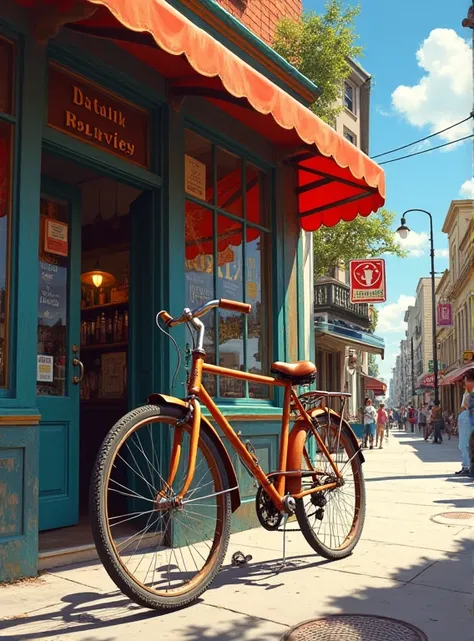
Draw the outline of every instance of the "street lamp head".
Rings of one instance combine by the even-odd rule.
[[[410,231],[406,224],[406,220],[403,216],[401,219],[401,224],[399,228],[396,231],[399,235],[402,240],[406,239]]]

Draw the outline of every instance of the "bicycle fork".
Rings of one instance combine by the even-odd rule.
[[[189,411],[185,418],[177,422],[175,426],[168,479],[164,482],[164,486],[157,495],[155,502],[155,508],[160,511],[172,508],[181,508],[183,503],[183,499],[190,487],[194,477],[200,433],[201,421],[201,407],[199,401],[195,398],[191,398],[189,402]],[[188,457],[187,475],[183,486],[179,493],[174,497],[170,497],[172,486],[177,474],[182,452],[183,425],[190,415],[192,416],[192,424]]]

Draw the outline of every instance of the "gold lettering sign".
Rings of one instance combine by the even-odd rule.
[[[131,104],[83,78],[55,64],[51,64],[49,69],[48,114],[48,122],[49,126],[116,155],[143,167],[149,169],[149,112]]]

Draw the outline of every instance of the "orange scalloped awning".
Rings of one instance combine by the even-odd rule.
[[[367,216],[381,207],[385,201],[385,178],[383,169],[292,97],[163,0],[89,0],[93,4],[101,5],[94,15],[78,22],[78,13],[73,11],[69,27],[95,36],[108,38],[170,79],[170,87],[175,96],[202,95],[279,146],[287,160],[298,168],[299,184],[298,192],[299,212],[303,229],[314,232],[322,225],[333,226],[342,220],[350,221],[358,215]],[[65,17],[80,0],[16,0],[24,5],[55,4]]]

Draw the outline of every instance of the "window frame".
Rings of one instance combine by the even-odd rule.
[[[343,133],[343,137],[347,140],[352,144],[357,147],[357,136],[353,131],[348,128],[344,126]]]
[[[348,80],[345,80],[343,87],[343,102],[344,108],[348,110],[352,115],[357,116],[356,88],[354,84]],[[352,93],[352,97],[351,100],[352,104],[352,108],[347,105],[346,98],[346,87],[350,89]]]
[[[270,260],[261,265],[261,281],[266,283],[266,291],[262,298],[267,300],[266,326],[265,330],[272,348],[274,344],[274,333],[277,324],[273,317],[275,299],[273,288],[274,259],[277,239],[275,185],[275,167],[264,162],[250,151],[218,136],[190,119],[185,119],[184,128],[183,163],[186,152],[185,137],[187,131],[203,138],[211,145],[212,153],[213,191],[212,203],[202,200],[186,192],[183,184],[184,203],[188,201],[210,212],[213,219],[213,231],[217,229],[218,216],[223,216],[242,225],[243,301],[247,299],[246,275],[248,267],[246,261],[246,231],[248,226],[266,235],[267,251],[270,255]],[[246,193],[245,184],[247,168],[250,164],[265,175],[268,182],[268,193],[269,201],[267,225],[247,221],[246,212],[246,198],[243,199],[241,216],[229,212],[219,207],[217,203],[217,148],[240,158],[241,166],[241,177],[242,193]],[[267,398],[254,398],[249,396],[249,381],[243,381],[244,392],[242,396],[229,398],[220,395],[220,376],[215,376],[217,394],[211,398],[220,406],[260,405],[271,407],[275,406],[278,395],[270,385]],[[243,362],[245,371],[247,371],[248,317],[243,315]],[[219,309],[212,310],[216,339],[215,352],[216,362],[219,363]],[[213,237],[213,265],[216,265],[217,236]],[[213,283],[215,295],[217,295],[217,271],[213,269]],[[263,374],[268,374],[266,362],[262,361]],[[271,352],[267,355],[268,371],[271,364]]]
[[[10,398],[15,394],[14,384],[16,377],[15,341],[16,333],[16,326],[13,320],[13,303],[16,297],[15,268],[17,256],[16,240],[18,231],[17,216],[17,189],[19,158],[19,132],[21,120],[20,109],[20,82],[22,55],[21,43],[18,35],[9,32],[0,25],[0,40],[8,43],[13,47],[11,98],[11,113],[0,111],[0,122],[5,123],[11,128],[9,158],[10,165],[9,174],[9,199],[7,214],[7,237],[5,261],[5,280],[6,286],[5,319],[6,336],[4,358],[5,363],[4,376],[4,382],[0,384],[0,398]]]

